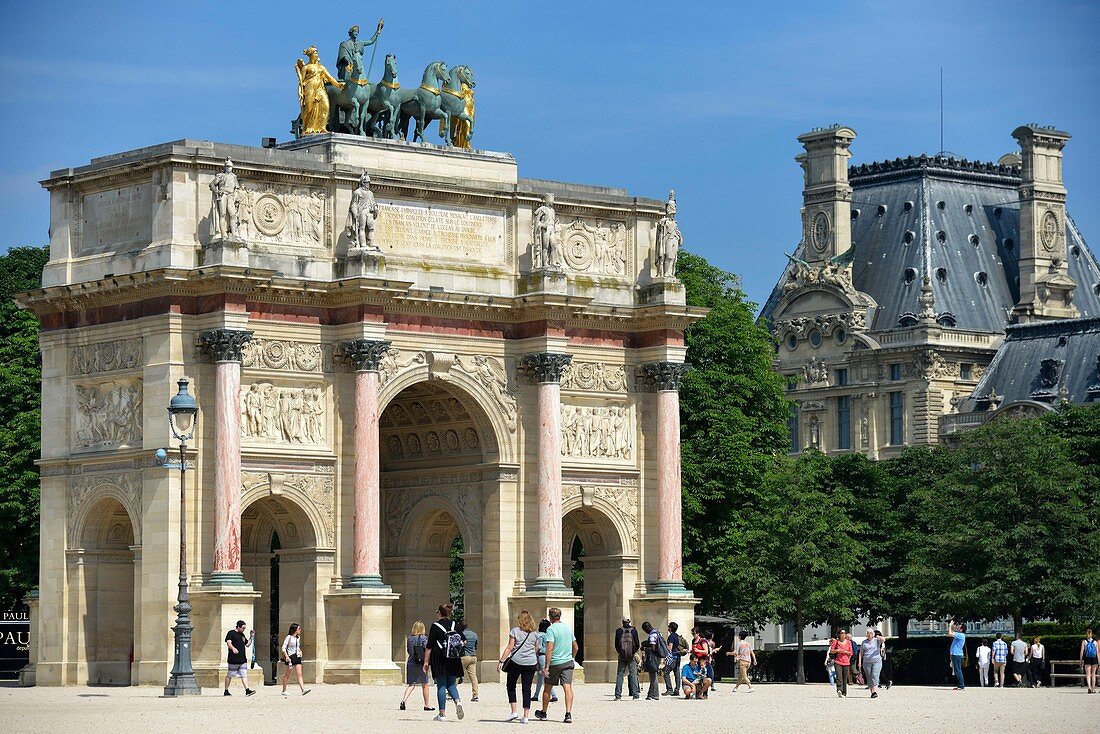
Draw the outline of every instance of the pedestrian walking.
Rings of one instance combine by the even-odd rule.
[[[400,705],[400,710],[406,710],[406,703],[415,688],[419,686],[422,690],[424,711],[435,711],[434,707],[430,707],[428,688],[428,674],[424,667],[428,642],[425,627],[423,621],[417,620],[412,626],[410,633],[406,641],[407,658],[406,667],[406,689]]]
[[[450,695],[455,704],[456,715],[459,720],[463,719],[464,713],[456,681],[462,674],[461,659],[462,653],[465,648],[465,638],[457,629],[457,624],[449,617],[454,605],[447,603],[437,607],[437,621],[433,623],[429,631],[424,663],[421,667],[426,675],[430,669],[436,684],[438,713],[432,720],[437,721],[446,721],[446,708],[447,696]]]
[[[572,629],[561,621],[561,609],[553,607],[548,610],[548,616],[551,623],[546,632],[547,645],[546,652],[546,664],[543,670],[547,685],[543,693],[541,710],[536,710],[535,715],[537,719],[546,720],[551,696],[551,687],[561,685],[564,691],[566,709],[564,723],[571,724],[574,695],[572,688],[573,670],[575,666],[574,656],[579,649]]]
[[[667,627],[668,635],[665,639],[668,650],[668,655],[663,675],[665,686],[665,695],[679,696],[682,675],[681,664],[682,653],[687,651],[687,642],[678,632],[678,623],[670,622]]]
[[[949,652],[952,666],[956,679],[956,685],[952,690],[965,690],[965,681],[963,675],[963,663],[965,656],[966,629],[965,624],[960,624],[956,626],[953,619],[948,626],[948,635],[951,640],[950,648]]]
[[[992,655],[992,650],[987,643],[987,641],[984,637],[976,650],[976,660],[979,671],[979,681],[981,687],[986,687],[989,681],[988,677]]]
[[[1037,636],[1033,638],[1033,642],[1029,649],[1028,664],[1028,673],[1029,683],[1031,687],[1041,687],[1046,664],[1045,653],[1045,647],[1041,642],[1041,637]]]
[[[464,673],[464,678],[471,683],[471,702],[477,702],[479,689],[477,669],[478,660],[477,656],[478,644],[478,636],[474,630],[470,628],[465,620],[461,620],[457,624],[465,639],[465,645],[461,659],[462,668]]]
[[[538,668],[535,675],[535,688],[533,694],[533,700],[537,701],[541,701],[542,692],[545,684],[545,677],[542,672],[546,665],[546,633],[550,626],[550,621],[544,618],[540,622],[538,628],[539,643],[538,654]],[[554,694],[552,686],[546,686],[550,692],[550,702],[554,703],[558,702],[558,697]]]
[[[538,663],[538,632],[533,618],[527,610],[522,610],[518,616],[516,626],[510,631],[508,643],[500,658],[498,669],[506,674],[506,686],[511,713],[504,721],[509,722],[519,719],[520,724],[526,724],[530,715],[532,682]],[[517,710],[517,702],[516,685],[517,681],[522,681],[522,691],[523,713],[521,718]]]
[[[829,645],[835,668],[836,685],[838,697],[846,697],[849,670],[853,653],[852,642],[848,639],[847,632],[843,629],[839,631],[838,638]]]
[[[302,661],[300,637],[302,629],[299,624],[295,623],[290,625],[288,632],[281,646],[281,653],[284,664],[284,674],[282,686],[282,697],[288,697],[287,687],[293,670],[296,674],[298,683],[302,696],[309,694],[311,690],[304,687],[302,668]]]
[[[829,638],[828,643],[829,647],[827,648],[825,658],[825,665],[829,678],[829,682],[831,686],[835,686],[837,681],[835,661],[834,645],[838,642],[837,638]]]
[[[997,633],[994,641],[992,645],[992,655],[995,687],[1001,688],[1004,684],[1005,676],[1005,670],[1007,663],[1009,651],[1008,643],[1004,642],[1002,633]]]
[[[230,684],[233,678],[240,678],[244,685],[246,697],[254,695],[256,691],[249,688],[247,673],[247,661],[246,650],[247,640],[244,631],[247,626],[246,622],[242,620],[237,622],[235,628],[227,632],[225,639],[227,650],[227,674],[225,678],[223,697],[232,695],[229,690]]]
[[[1017,630],[1014,640],[1010,646],[1010,651],[1013,663],[1012,674],[1016,687],[1023,687],[1026,673],[1027,657],[1029,649],[1027,644],[1021,638],[1021,634]]]
[[[621,700],[624,675],[627,677],[629,694],[633,700],[640,699],[640,688],[638,678],[638,668],[635,656],[640,649],[638,633],[636,629],[631,626],[631,619],[624,617],[620,628],[616,630],[613,642],[617,655],[617,667],[614,700]]]
[[[1084,670],[1088,694],[1094,694],[1097,690],[1096,679],[1098,663],[1098,645],[1091,628],[1086,630],[1085,638],[1081,643],[1079,657]]]
[[[865,639],[861,641],[858,658],[858,667],[862,672],[869,689],[871,699],[877,698],[884,651],[884,644],[881,638],[875,636],[873,629],[867,628]]]
[[[893,660],[892,651],[889,647],[888,643],[880,630],[876,629],[874,632],[875,637],[882,641],[882,651],[883,663],[880,678],[882,688],[889,690],[892,684],[893,666]]]
[[[660,633],[647,621],[642,624],[642,629],[646,636],[646,640],[642,643],[643,651],[643,667],[650,677],[649,687],[646,700],[659,700],[660,694],[659,676],[662,664],[667,654],[667,650]]]
[[[752,646],[747,640],[748,632],[743,629],[739,634],[739,640],[735,649],[726,653],[727,656],[734,656],[738,669],[737,681],[733,690],[735,694],[743,684],[748,686],[748,692],[754,692],[749,675],[749,667],[756,664],[755,652]]]
[[[710,692],[717,692],[716,684],[717,678],[714,668],[717,653],[722,649],[722,646],[716,644],[713,629],[705,634],[705,640],[707,644],[706,663],[706,675],[711,679]]]

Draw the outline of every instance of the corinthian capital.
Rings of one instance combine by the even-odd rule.
[[[666,362],[653,362],[642,365],[643,371],[648,383],[655,386],[657,391],[678,391],[684,376],[691,369],[691,365],[686,363]]]
[[[543,352],[524,355],[524,364],[538,383],[559,383],[565,367],[571,363],[572,355],[552,352]]]
[[[200,338],[201,348],[216,362],[241,362],[243,346],[253,338],[253,332],[245,330],[217,329],[201,332]]]
[[[358,339],[341,342],[339,346],[339,352],[349,364],[353,365],[356,371],[378,371],[380,367],[380,362],[390,348],[391,342],[379,340]]]

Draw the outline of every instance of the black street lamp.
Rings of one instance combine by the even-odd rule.
[[[168,408],[170,428],[179,445],[180,495],[180,564],[178,602],[173,608],[177,613],[174,631],[174,662],[169,681],[163,692],[166,697],[201,695],[201,689],[196,681],[191,658],[191,644],[192,630],[186,566],[185,482],[186,466],[185,450],[187,442],[194,437],[195,423],[198,407],[196,400],[188,391],[188,379],[179,379],[178,392],[171,400]],[[176,464],[167,462],[167,452],[161,448],[157,453],[158,463],[167,468],[175,468]]]

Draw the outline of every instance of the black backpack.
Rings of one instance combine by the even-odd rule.
[[[418,638],[412,646],[412,662],[419,665],[423,664],[426,651],[426,641],[422,638]]]
[[[466,643],[464,635],[456,630],[456,625],[452,620],[450,630],[448,630],[439,622],[434,623],[445,633],[444,639],[437,644],[443,652],[446,659],[461,659]]]

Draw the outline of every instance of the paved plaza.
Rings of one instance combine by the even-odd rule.
[[[841,701],[827,685],[758,685],[755,693],[732,693],[732,685],[725,685],[707,701],[612,701],[612,687],[605,684],[578,685],[572,733],[640,730],[658,732],[803,732],[842,729],[844,721],[852,722],[860,731],[911,734],[953,732],[1095,732],[1100,716],[1100,696],[1087,696],[1083,688],[1026,690],[970,689],[960,693],[943,687],[895,687],[871,701],[862,690]],[[277,687],[265,687],[249,700],[238,687],[233,698],[222,698],[220,690],[207,689],[200,699],[166,700],[153,688],[56,687],[48,688],[0,688],[0,707],[6,732],[129,732],[262,730],[296,732],[342,732],[377,723],[387,732],[422,732],[433,727],[502,729],[508,709],[503,685],[483,684],[479,703],[465,703],[466,719],[438,725],[431,722],[431,712],[397,710],[403,688],[342,685],[313,685],[311,695],[283,700]],[[561,730],[564,706],[560,703],[551,705],[551,722],[531,722],[528,726],[543,730]]]

